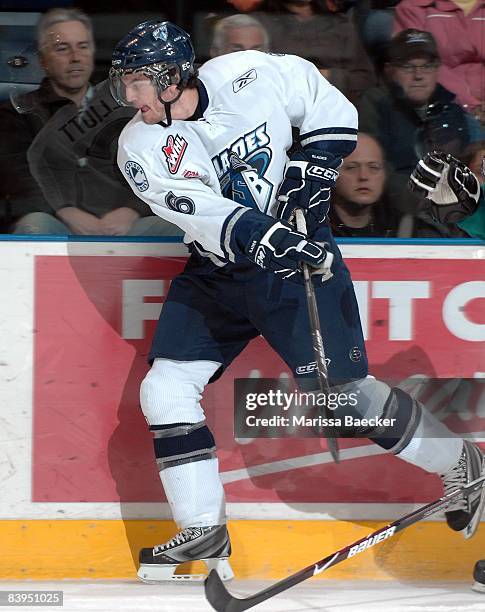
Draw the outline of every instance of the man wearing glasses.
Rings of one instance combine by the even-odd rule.
[[[416,213],[419,200],[405,189],[408,178],[420,157],[435,149],[440,149],[457,157],[469,143],[479,140],[481,130],[478,122],[455,101],[455,95],[438,83],[440,60],[434,37],[428,32],[412,29],[408,29],[401,32],[391,40],[388,53],[388,61],[385,66],[385,85],[368,91],[363,97],[359,106],[359,128],[375,136],[383,147],[390,172],[389,188],[392,202],[400,212]]]

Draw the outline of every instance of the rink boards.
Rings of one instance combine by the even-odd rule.
[[[0,407],[0,576],[5,578],[132,577],[138,548],[161,542],[174,531],[152,459],[152,443],[138,405],[138,385],[145,372],[149,342],[171,279],[184,267],[186,248],[178,243],[120,242],[4,241],[0,243]],[[441,495],[437,479],[382,453],[364,440],[342,441],[342,465],[333,465],[324,445],[317,440],[234,440],[232,406],[233,378],[285,377],[288,369],[259,338],[252,343],[218,383],[207,388],[204,404],[208,421],[215,434],[226,493],[234,552],[233,565],[238,576],[260,579],[282,577],[373,531],[377,526]],[[341,247],[352,272],[373,375],[410,384],[416,373],[435,378],[468,378],[475,382],[457,389],[453,381],[430,389],[428,405],[455,431],[482,440],[484,428],[485,382],[485,245],[346,244]],[[329,578],[378,578],[463,579],[485,549],[483,532],[466,544],[437,520],[428,520],[331,570]],[[458,414],[446,412],[451,394],[460,406]]]

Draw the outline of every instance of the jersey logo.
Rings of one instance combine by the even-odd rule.
[[[266,131],[266,122],[254,129],[243,134],[222,151],[212,158],[212,162],[217,174],[223,196],[234,201],[239,204],[266,212],[270,204],[274,186],[265,176],[272,158],[272,152],[270,146],[270,138]]]
[[[195,212],[195,205],[192,199],[187,196],[176,196],[171,190],[165,197],[165,201],[167,208],[176,212],[193,215]]]
[[[141,192],[143,192],[147,190],[149,186],[149,183],[145,173],[141,165],[134,161],[128,160],[125,165],[125,172],[128,177],[135,185],[137,189]]]
[[[168,169],[171,174],[175,174],[178,170],[187,147],[187,142],[184,138],[177,134],[175,136],[169,135],[167,139],[166,145],[161,148],[165,156]]]
[[[199,178],[200,176],[200,174],[196,171],[188,169],[183,170],[183,174],[184,178],[189,178],[187,179],[194,178]]]
[[[257,73],[255,69],[251,69],[233,81],[232,86],[233,84],[233,89],[234,93],[238,93],[241,89],[245,87],[257,79]]]

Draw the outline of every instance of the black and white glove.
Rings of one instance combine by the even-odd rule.
[[[408,182],[408,188],[413,192],[430,200],[432,204],[433,215],[441,222],[447,224],[457,223],[477,210],[480,192],[480,184],[471,170],[464,164],[449,154],[438,151],[433,151],[420,160],[412,173]]]
[[[259,266],[284,278],[298,281],[303,280],[301,263],[307,263],[313,268],[312,275],[315,283],[325,282],[332,274],[330,270],[334,255],[326,249],[326,243],[319,243],[308,240],[304,234],[297,231],[288,224],[276,220],[268,229],[254,233],[250,239],[246,251],[247,256]]]
[[[312,235],[326,218],[330,205],[331,191],[339,175],[337,169],[341,163],[342,159],[315,149],[307,149],[294,153],[287,164],[283,181],[278,189],[277,198],[278,205],[276,211],[276,217],[294,224],[294,213],[296,208],[301,208],[305,212],[308,234]]]

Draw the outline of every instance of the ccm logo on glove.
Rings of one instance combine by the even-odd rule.
[[[335,170],[332,169],[314,165],[308,167],[306,173],[309,176],[313,176],[319,178],[324,179],[335,182],[340,174]]]

